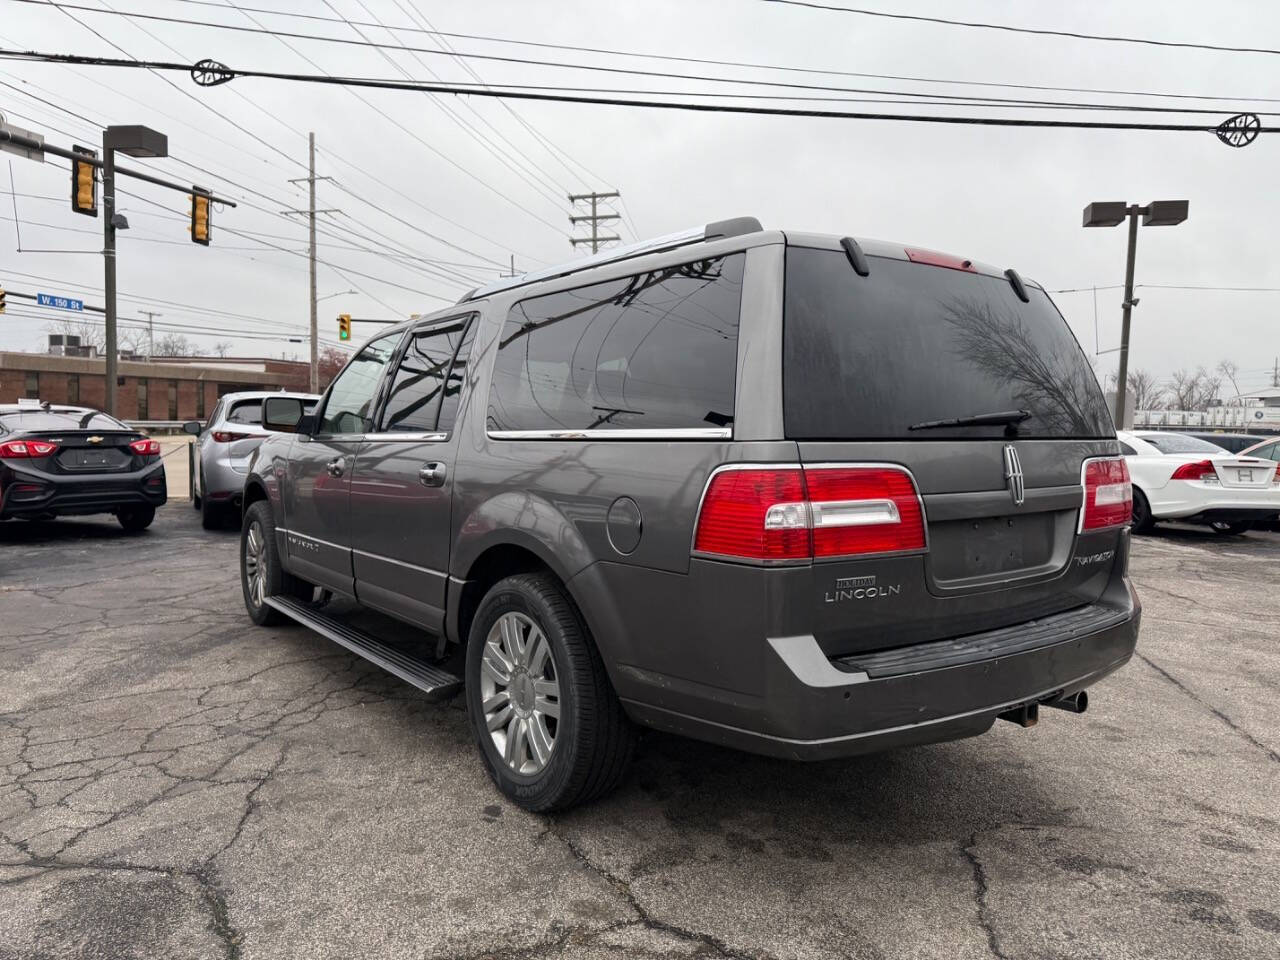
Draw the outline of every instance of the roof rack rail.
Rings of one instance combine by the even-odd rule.
[[[501,291],[545,280],[569,275],[606,264],[696,243],[755,233],[764,229],[755,217],[738,217],[709,223],[702,227],[693,228],[606,250],[586,258],[499,280],[468,292],[457,302],[462,303],[488,296]]]

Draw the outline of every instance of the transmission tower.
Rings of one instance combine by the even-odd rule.
[[[600,213],[600,201],[621,197],[618,191],[596,192],[577,195],[568,195],[574,212],[568,219],[575,227],[581,223],[590,223],[590,236],[570,237],[570,242],[573,247],[589,244],[594,255],[605,243],[620,242],[619,236],[600,233],[600,226],[602,222],[621,219],[618,213]],[[589,204],[590,214],[576,214],[579,209],[585,210]]]

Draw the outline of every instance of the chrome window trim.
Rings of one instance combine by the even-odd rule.
[[[430,568],[402,561],[383,555],[352,548],[352,553],[357,555],[414,570],[418,572],[428,573],[441,578],[448,578],[446,573]]]
[[[652,429],[602,429],[598,428],[578,430],[486,430],[487,438],[497,440],[716,440],[732,440],[734,431],[728,427],[692,427],[686,428]]]
[[[449,434],[444,432],[406,432],[384,431],[361,435],[361,440],[365,442],[433,442],[444,441],[448,439]]]

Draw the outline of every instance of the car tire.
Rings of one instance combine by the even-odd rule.
[[[498,789],[520,807],[533,812],[553,812],[595,799],[618,787],[624,776],[634,747],[635,733],[609,680],[593,640],[560,583],[548,573],[528,573],[507,577],[488,590],[471,624],[464,670],[468,714],[483,762]]]
[[[196,456],[195,452],[197,445],[194,443],[189,444],[188,461],[189,494],[191,502],[192,508],[198,510],[201,508],[201,499],[196,490]]]
[[[1151,532],[1154,527],[1155,521],[1151,513],[1149,502],[1143,493],[1135,487],[1133,491],[1133,501],[1131,531],[1136,534],[1143,534]]]
[[[153,522],[155,515],[155,507],[147,504],[122,507],[117,510],[117,519],[123,529],[129,533],[137,533],[146,529]]]
[[[265,603],[265,597],[283,595],[306,601],[312,600],[315,588],[309,583],[285,571],[280,560],[273,517],[270,505],[265,501],[256,501],[244,514],[240,538],[240,574],[243,597],[248,614],[255,624],[262,626],[276,625],[288,621],[287,617]],[[260,572],[261,580],[256,579]]]
[[[223,529],[225,525],[226,513],[222,505],[215,502],[206,495],[200,500],[201,525],[204,530],[218,530]],[[207,490],[206,485],[202,476],[201,489]]]
[[[1232,536],[1241,535],[1251,528],[1252,525],[1250,521],[1214,521],[1210,523],[1211,529],[1216,533],[1226,536]]]

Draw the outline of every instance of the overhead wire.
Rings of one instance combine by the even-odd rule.
[[[1075,39],[1221,52],[1280,55],[1280,49],[1257,47],[1222,45],[1185,41],[1171,41],[1145,37],[1094,34],[1072,31],[1025,27],[989,22],[971,21],[897,12],[848,7],[807,0],[760,0],[765,3],[863,16],[1014,33]]]
[[[1134,121],[1050,120],[1035,118],[976,116],[948,114],[904,114],[879,111],[841,111],[733,104],[710,104],[701,102],[640,100],[615,97],[598,97],[505,90],[459,88],[451,85],[398,81],[379,78],[301,74],[239,68],[227,70],[231,77],[258,78],[362,88],[462,94],[485,97],[563,103],[762,116],[786,116],[819,119],[843,119],[1006,127],[1093,130],[1132,130],[1212,133],[1218,125],[1138,122]],[[190,71],[192,65],[161,61],[138,61],[32,51],[0,50],[0,59],[63,63],[68,62],[113,67]],[[1253,133],[1276,132],[1259,125]]]

